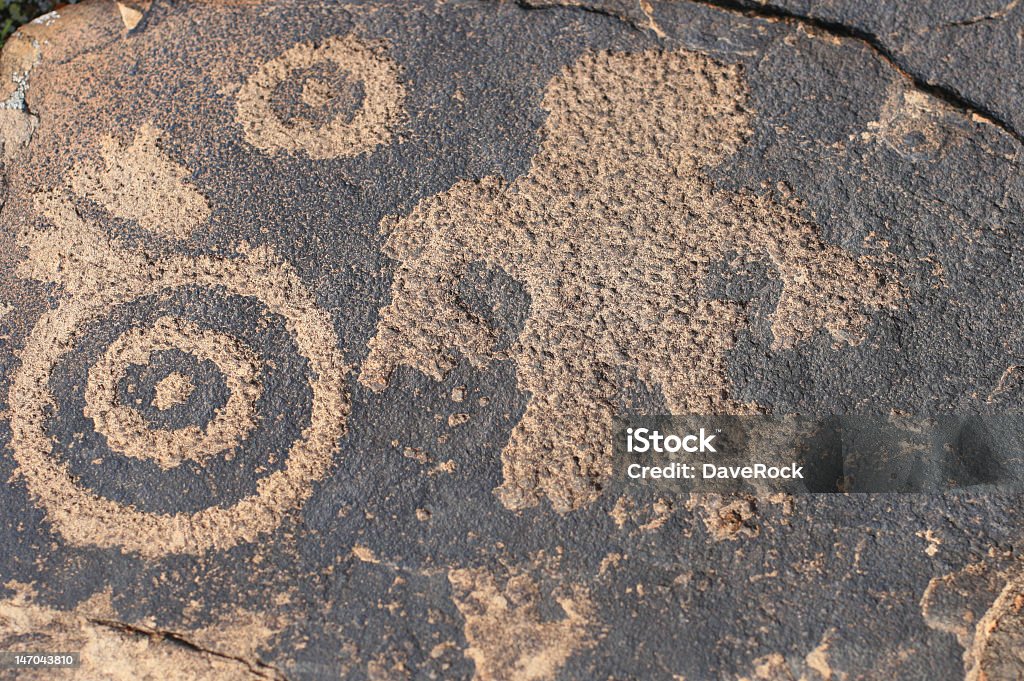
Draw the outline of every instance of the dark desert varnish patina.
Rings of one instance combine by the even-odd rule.
[[[1015,3],[829,3],[828,11],[786,2],[586,2],[574,3],[86,2],[40,18],[9,39],[0,62],[0,136],[4,178],[0,222],[0,443],[0,648],[82,653],[67,678],[294,679],[1018,679],[1021,675],[1020,495],[973,489],[944,495],[670,496],[658,487],[625,487],[611,472],[611,418],[624,413],[902,414],[1019,412],[1024,349],[1019,41],[1024,15]]]

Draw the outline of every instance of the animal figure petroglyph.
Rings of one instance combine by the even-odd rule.
[[[866,256],[858,257],[820,240],[795,203],[789,206],[754,194],[717,191],[704,173],[741,145],[749,122],[740,68],[724,66],[693,52],[634,54],[598,53],[585,56],[550,82],[545,91],[543,141],[527,173],[511,182],[495,177],[463,182],[420,202],[409,215],[384,222],[386,253],[397,261],[390,304],[383,308],[359,381],[380,391],[398,365],[410,366],[439,379],[455,365],[457,352],[478,368],[503,357],[514,361],[519,386],[530,399],[503,452],[504,482],[497,493],[509,509],[528,507],[546,495],[557,510],[566,511],[591,501],[610,469],[612,404],[625,373],[661,390],[672,413],[743,413],[756,407],[731,397],[726,356],[747,320],[743,303],[717,299],[708,292],[712,269],[730,254],[731,266],[765,262],[782,285],[770,322],[774,349],[788,349],[825,329],[837,343],[859,343],[864,337],[868,311],[894,305],[901,292]],[[530,314],[511,349],[497,350],[495,331],[458,300],[458,283],[472,265],[481,261],[521,282],[530,298]]]

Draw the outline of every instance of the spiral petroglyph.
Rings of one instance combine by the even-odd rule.
[[[376,391],[385,388],[393,369],[404,364],[439,379],[455,365],[457,352],[478,368],[503,357],[515,362],[518,384],[530,399],[503,452],[505,482],[497,492],[507,508],[520,509],[548,496],[555,508],[565,512],[594,498],[611,465],[611,420],[621,372],[660,389],[671,413],[743,413],[757,407],[731,396],[726,355],[749,320],[745,304],[717,297],[712,286],[715,268],[740,269],[755,264],[766,266],[782,287],[771,314],[772,348],[783,351],[826,331],[836,344],[857,344],[865,338],[869,311],[892,307],[902,294],[899,285],[885,277],[874,257],[853,255],[820,239],[794,199],[784,203],[749,193],[718,190],[705,173],[742,145],[748,124],[745,85],[738,67],[721,65],[695,52],[648,52],[633,54],[600,52],[585,56],[548,83],[542,106],[550,113],[542,129],[544,140],[527,173],[511,182],[495,177],[463,182],[418,204],[408,216],[385,221],[386,253],[397,261],[391,302],[384,308],[359,380]],[[511,349],[499,350],[497,332],[458,301],[458,284],[474,264],[482,262],[521,282],[530,298],[530,314]]]
[[[259,67],[237,93],[237,122],[242,126],[246,141],[265,152],[304,153],[315,160],[357,156],[388,142],[401,125],[404,115],[405,89],[399,81],[399,67],[387,54],[383,43],[364,40],[351,34],[328,39],[318,46],[307,43],[297,45]],[[286,116],[275,104],[278,99],[293,100],[284,102],[299,109],[295,116]],[[298,92],[280,92],[289,84],[302,84]],[[360,88],[362,93],[351,93],[353,86]]]
[[[272,530],[310,495],[314,483],[326,475],[344,428],[349,409],[344,368],[331,322],[294,270],[267,248],[240,246],[231,254],[187,256],[142,244],[129,246],[81,216],[76,203],[97,194],[75,191],[83,185],[72,182],[70,187],[35,195],[34,205],[50,224],[26,229],[18,238],[29,254],[19,265],[19,276],[59,285],[60,304],[42,315],[24,343],[10,389],[12,448],[19,473],[55,528],[71,543],[118,547],[150,557],[228,548]],[[200,510],[158,512],[93,492],[75,474],[50,424],[75,405],[70,399],[77,389],[55,390],[52,384],[61,367],[77,357],[89,365],[82,381],[83,413],[110,454],[155,464],[158,472],[177,469],[187,462],[201,469],[219,455],[230,461],[266,454],[268,462],[281,462],[255,481],[255,492],[210,504]],[[307,414],[303,427],[282,451],[259,452],[260,439],[252,436],[260,422],[264,379],[276,369],[265,352],[225,328],[207,328],[209,323],[187,317],[188,305],[175,299],[215,298],[223,305],[243,305],[246,322],[252,322],[250,308],[279,323],[307,372],[302,382],[287,376],[287,385],[300,385]],[[135,405],[127,402],[121,390],[130,369],[149,366],[160,353],[172,358],[189,357],[219,373],[228,397],[206,423],[156,428]],[[153,409],[168,410],[200,393],[184,365],[174,366],[154,388]],[[113,339],[103,346],[95,330],[107,329]],[[121,148],[119,152],[130,156],[139,150]],[[137,156],[123,161],[145,163]]]

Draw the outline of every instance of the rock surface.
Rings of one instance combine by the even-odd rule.
[[[694,411],[912,414],[1019,411],[1024,397],[1024,216],[1019,36],[1024,16],[1017,2],[606,1],[353,4],[232,1],[228,3],[86,2],[40,18],[11,37],[0,60],[0,226],[0,476],[0,649],[82,651],[83,666],[67,678],[478,679],[1015,679],[1024,677],[1020,495],[971,490],[943,495],[673,496],[625,486],[609,473],[611,415]]]

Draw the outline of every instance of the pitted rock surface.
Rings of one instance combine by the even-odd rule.
[[[1011,413],[1024,408],[1024,231],[1018,52],[1018,2],[811,3],[732,0],[418,3],[85,1],[26,25],[6,43],[0,62],[0,476],[0,648],[81,651],[84,665],[66,678],[481,679],[1021,679],[1021,497],[983,489],[941,495],[671,496],[656,488],[627,487],[611,472],[610,423],[615,414],[691,412],[849,414]]]

